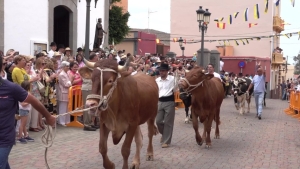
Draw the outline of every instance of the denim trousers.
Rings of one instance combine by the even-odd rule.
[[[259,92],[261,93],[254,93],[254,95],[256,106],[257,115],[260,116],[261,116],[262,112],[263,100],[264,96],[264,92]]]
[[[8,161],[8,157],[12,148],[12,146],[8,146],[6,147],[0,147],[0,169],[10,169],[10,167]]]

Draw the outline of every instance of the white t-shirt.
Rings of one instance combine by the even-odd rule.
[[[19,102],[19,109],[23,110],[27,110],[30,111],[31,109],[31,104],[26,105],[28,106],[23,106],[22,107],[21,102]]]
[[[54,53],[53,49],[52,51],[51,49],[48,53],[48,57],[51,58],[53,57]]]
[[[222,83],[222,80],[220,74],[219,74],[215,72],[213,73],[214,77],[215,77],[219,78],[221,81]],[[207,72],[206,74],[208,74]]]
[[[224,62],[222,61],[220,61],[220,71],[223,70]]]

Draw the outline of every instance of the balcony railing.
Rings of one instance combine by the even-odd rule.
[[[280,32],[284,31],[284,20],[280,19],[282,18],[278,16],[274,16],[273,19],[273,30],[278,33],[282,33]]]
[[[284,63],[283,60],[283,54],[279,53],[273,53],[272,58],[272,64],[283,64]]]

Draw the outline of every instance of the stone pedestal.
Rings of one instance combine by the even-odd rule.
[[[201,50],[200,48],[197,52],[197,65],[202,67],[205,68],[210,62],[210,51],[208,49],[204,48],[204,53],[202,58],[201,54]]]
[[[216,73],[217,71],[219,74],[220,70],[220,54],[218,50],[211,50],[210,53],[210,63],[214,65],[214,69]]]

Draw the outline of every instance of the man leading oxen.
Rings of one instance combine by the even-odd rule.
[[[216,77],[212,74],[205,74],[205,70],[200,67],[195,67],[186,73],[186,78],[181,79],[179,82],[179,87],[183,88],[187,93],[192,93],[192,118],[193,126],[195,133],[196,141],[198,145],[202,145],[204,139],[206,143],[206,148],[211,148],[211,141],[210,136],[211,128],[213,120],[217,121],[216,122],[215,138],[220,138],[219,128],[220,122],[220,109],[224,96],[224,91],[222,83],[218,77]],[[203,134],[201,139],[198,129],[198,116],[200,121],[200,122],[204,124],[204,129]]]
[[[100,117],[100,138],[99,149],[103,159],[103,164],[104,168],[109,169],[115,168],[114,163],[110,161],[107,155],[108,148],[107,147],[107,141],[109,132],[112,132],[112,138],[115,145],[119,143],[123,135],[126,134],[125,139],[122,146],[121,153],[123,157],[123,169],[128,169],[128,159],[133,138],[135,138],[136,146],[136,153],[131,168],[139,169],[140,161],[140,151],[142,147],[142,134],[139,126],[147,121],[148,127],[148,132],[149,142],[147,150],[147,160],[153,160],[153,150],[152,141],[153,135],[157,134],[157,128],[154,123],[157,114],[158,92],[158,86],[153,78],[144,74],[137,74],[134,76],[130,76],[130,72],[124,71],[130,62],[126,62],[125,67],[119,66],[119,69],[116,61],[108,59],[103,59],[94,64],[87,61],[85,61],[88,66],[93,69],[92,78],[92,94],[87,97],[86,106],[91,107],[96,107]]]
[[[245,102],[247,101],[248,106],[247,110],[248,114],[250,112],[250,108],[251,96],[253,92],[253,89],[249,91],[249,94],[247,91],[248,88],[251,83],[251,79],[247,78],[244,78],[242,73],[239,73],[237,78],[234,79],[232,86],[233,86],[232,89],[234,94],[234,98],[235,106],[237,110],[240,110],[240,114],[244,114],[245,112]]]

